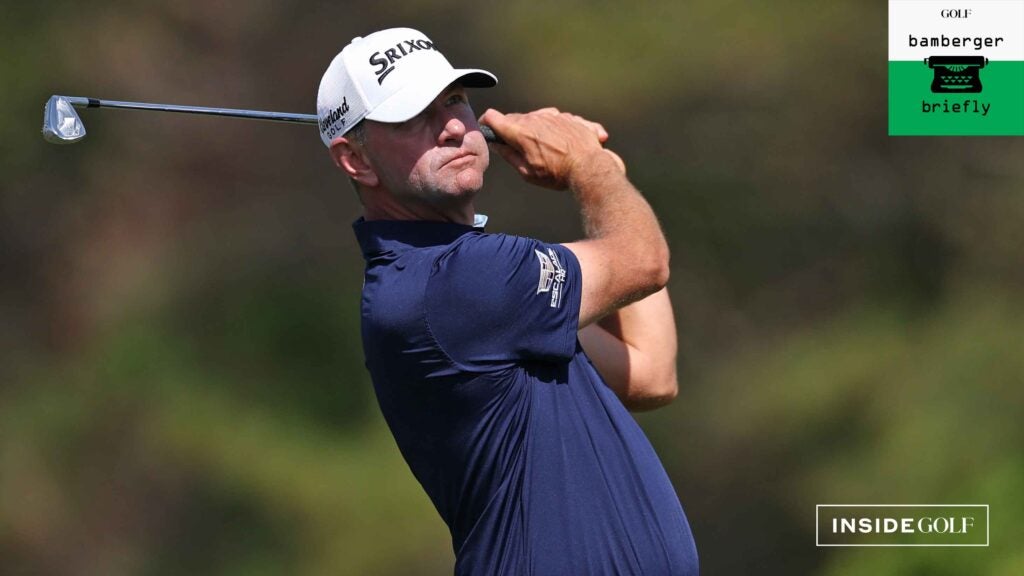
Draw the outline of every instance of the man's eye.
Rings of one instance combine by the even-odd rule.
[[[446,104],[451,105],[460,104],[468,102],[468,98],[464,94],[460,94],[456,93],[449,96],[447,100]]]

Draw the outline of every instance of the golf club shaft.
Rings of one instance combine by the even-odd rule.
[[[115,108],[171,112],[255,119],[267,121],[317,125],[318,121],[317,115],[238,109],[205,107],[106,100],[84,97],[66,97],[69,103],[78,108]],[[481,126],[481,132],[489,142],[503,143],[488,126]]]
[[[270,121],[311,124],[317,124],[317,115],[249,110],[205,107],[118,101],[81,97],[66,97],[69,102],[77,108],[116,108],[172,112],[256,119]]]

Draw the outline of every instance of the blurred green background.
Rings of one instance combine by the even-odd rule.
[[[377,410],[363,362],[357,319],[362,263],[350,226],[360,207],[312,128],[128,111],[85,110],[88,139],[70,148],[45,144],[40,135],[43,103],[52,94],[312,113],[321,72],[351,37],[398,24],[425,30],[456,65],[485,67],[500,76],[500,87],[472,95],[478,112],[556,106],[604,122],[636,182],[660,214],[673,251],[672,291],[680,334],[680,397],[668,408],[638,417],[672,477],[692,524],[705,575],[1024,575],[1024,164],[1021,138],[887,138],[886,5],[852,0],[752,2],[383,2],[15,2],[0,1],[0,276],[0,574],[112,575],[451,574],[453,558],[447,531],[402,460]],[[990,548],[815,548],[814,513],[818,503],[990,503]],[[525,186],[496,156],[479,206],[496,230],[566,242],[581,234],[569,197]]]

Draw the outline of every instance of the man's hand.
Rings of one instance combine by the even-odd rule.
[[[552,189],[562,190],[572,187],[575,179],[583,175],[601,171],[612,165],[624,172],[626,168],[620,157],[601,146],[608,138],[608,134],[602,125],[553,108],[547,108],[524,114],[503,114],[490,108],[480,118],[479,123],[489,125],[507,144],[491,144],[494,148],[527,182]]]

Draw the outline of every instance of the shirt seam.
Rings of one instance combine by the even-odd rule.
[[[447,351],[433,330],[429,319],[430,313],[430,302],[428,294],[432,283],[435,278],[434,270],[439,259],[450,253],[457,243],[467,236],[463,235],[456,239],[452,243],[448,244],[445,250],[433,258],[431,265],[431,270],[425,283],[421,301],[424,303],[423,310],[423,320],[425,329],[431,340],[447,361],[450,367],[460,371],[475,374],[485,374],[491,371],[474,369],[455,360]]]
[[[562,255],[568,265],[573,265],[573,277],[579,285],[577,292],[579,301],[574,299],[570,306],[575,305],[575,314],[571,314],[572,318],[570,321],[565,323],[564,349],[570,358],[575,353],[577,336],[579,329],[579,312],[581,307],[582,291],[582,272],[577,259],[570,249],[566,248],[564,245],[558,244],[567,254]],[[568,263],[571,260],[573,264]]]

